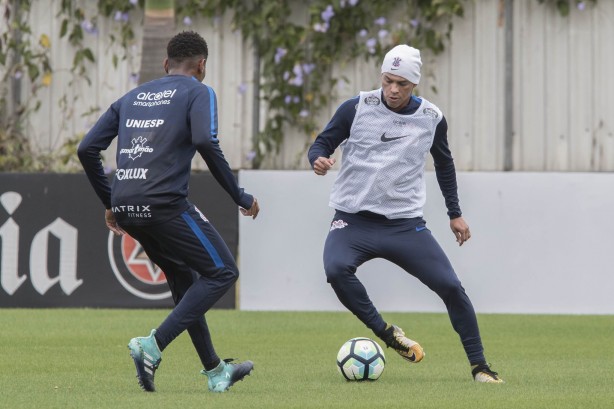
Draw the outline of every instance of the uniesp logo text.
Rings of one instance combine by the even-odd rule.
[[[164,122],[164,120],[160,119],[145,120],[127,119],[126,123],[126,127],[129,128],[133,127],[134,128],[144,128],[157,127],[161,126]]]
[[[154,106],[170,104],[170,100],[175,95],[176,89],[171,90],[166,90],[159,92],[142,92],[136,95],[137,101],[133,101],[133,105],[138,106],[150,107]]]

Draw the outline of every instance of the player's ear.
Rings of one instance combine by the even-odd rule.
[[[168,75],[169,69],[169,65],[168,58],[165,58],[163,63],[163,67],[166,74],[167,73]]]

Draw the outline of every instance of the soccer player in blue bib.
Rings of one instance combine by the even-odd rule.
[[[192,159],[197,151],[202,156],[212,174],[240,208],[243,215],[255,218],[260,210],[255,198],[240,188],[219,146],[216,96],[212,88],[203,84],[208,53],[207,43],[199,34],[190,31],[178,34],[169,41],[164,66],[167,76],[141,85],[114,102],[80,143],[78,154],[89,179],[106,210],[105,218],[108,228],[118,235],[126,232],[140,243],[150,259],[164,271],[176,306],[165,320],[149,336],[132,338],[128,346],[136,367],[139,384],[146,391],[155,391],[154,374],[161,361],[162,351],[186,329],[204,367],[201,373],[207,376],[209,389],[214,392],[223,392],[251,372],[253,362],[232,363],[228,360],[221,360],[216,353],[204,315],[225,293],[237,279],[239,274],[235,261],[220,235],[203,214],[187,198]],[[112,187],[108,184],[100,158],[100,151],[106,149],[117,136],[117,167]]]
[[[402,329],[384,321],[370,299],[363,285],[356,276],[356,269],[368,260],[381,257],[400,266],[434,291],[445,303],[454,330],[458,333],[470,363],[473,377],[477,382],[503,383],[497,373],[491,370],[485,358],[477,321],[473,307],[447,257],[430,232],[423,217],[423,207],[426,199],[424,172],[426,157],[429,151],[434,159],[436,176],[447,206],[451,228],[460,246],[471,237],[469,228],[462,216],[458,200],[455,168],[447,140],[447,123],[440,109],[428,100],[411,95],[420,78],[421,59],[419,50],[406,45],[398,45],[386,54],[381,69],[381,88],[365,92],[343,103],[309,149],[308,157],[315,174],[324,176],[336,162],[331,156],[340,145],[342,152],[342,163],[333,187],[329,204],[336,210],[325,245],[323,258],[326,276],[340,301],[383,341],[410,362],[420,362],[425,353],[418,343],[406,337]]]

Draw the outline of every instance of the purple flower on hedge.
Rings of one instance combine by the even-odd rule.
[[[584,1],[580,1],[577,5],[578,10],[583,11],[585,10],[586,5]]]
[[[369,52],[369,53],[374,54],[375,52],[375,47],[377,44],[377,40],[374,38],[369,38],[366,42],[365,44]]]
[[[244,95],[247,91],[248,87],[246,83],[244,82],[242,82],[238,87],[237,89],[239,94],[242,95]]]
[[[313,27],[314,31],[324,33],[328,31],[329,25],[328,23],[315,23]]]
[[[410,21],[410,25],[415,28],[420,24],[419,20],[415,19],[411,19]]]
[[[388,34],[389,33],[388,30],[382,29],[383,30],[379,30],[378,35],[379,38],[381,39],[385,38]]]
[[[183,20],[183,24],[187,26],[191,26],[192,24],[192,20],[189,16],[185,16]]]
[[[248,161],[252,161],[256,156],[256,152],[252,150],[253,151],[249,151],[246,155],[246,160]]]
[[[138,1],[139,0],[129,0],[129,3],[133,5],[137,5]]]
[[[297,96],[295,96],[292,98],[292,102],[297,103],[301,102],[300,101],[300,98]]]
[[[365,29],[361,29],[358,34],[359,34],[359,36],[363,38],[367,36],[368,35],[368,31]]]
[[[119,11],[116,11],[114,16],[114,20],[119,22],[120,21],[125,22],[129,21],[129,17],[128,13],[123,12]]]
[[[303,80],[302,76],[297,76],[289,81],[289,84],[294,85],[298,87],[302,86],[303,82]]]
[[[387,21],[385,17],[380,17],[376,19],[375,18],[374,23],[377,25],[381,26],[385,25]]]
[[[321,17],[324,22],[328,23],[332,18],[335,14],[332,5],[328,5],[325,10],[321,13]]]
[[[359,1],[360,0],[350,0],[348,1],[350,5],[351,7],[352,5],[352,7],[357,5]]]
[[[89,20],[85,19],[81,22],[81,26],[84,31],[90,34],[97,34],[98,31],[94,24]]]
[[[291,103],[292,101],[292,96],[290,95],[286,95],[284,99],[285,104],[287,105]]]
[[[299,114],[300,117],[304,118],[309,116],[309,111],[305,109],[304,109],[300,111]]]
[[[298,76],[302,77],[303,73],[302,68],[300,65],[296,64],[293,68],[293,72],[295,76],[300,77]]]
[[[283,48],[279,47],[276,50],[275,57],[274,55],[275,64],[279,64],[282,58],[287,54],[287,50]]]
[[[307,63],[302,65],[302,69],[304,73],[304,74],[309,75],[315,69],[316,65],[312,63]]]
[[[138,83],[139,79],[139,74],[134,72],[132,73],[131,73],[129,77],[130,81],[134,83]]]

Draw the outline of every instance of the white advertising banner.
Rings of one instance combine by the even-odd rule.
[[[493,313],[614,314],[614,190],[614,173],[584,173],[462,172],[458,174],[459,194],[463,215],[471,228],[472,239],[459,248],[450,230],[443,199],[433,172],[427,172],[427,199],[425,217],[428,226],[450,259],[477,312]],[[336,173],[320,177],[308,171],[240,171],[240,184],[258,198],[262,210],[257,219],[241,217],[239,223],[239,264],[241,273],[238,305],[242,310],[345,310],[324,277],[322,251],[334,211],[328,207],[328,198]],[[365,263],[357,273],[378,309],[384,311],[445,312],[442,301],[423,284],[390,262],[378,259]]]

